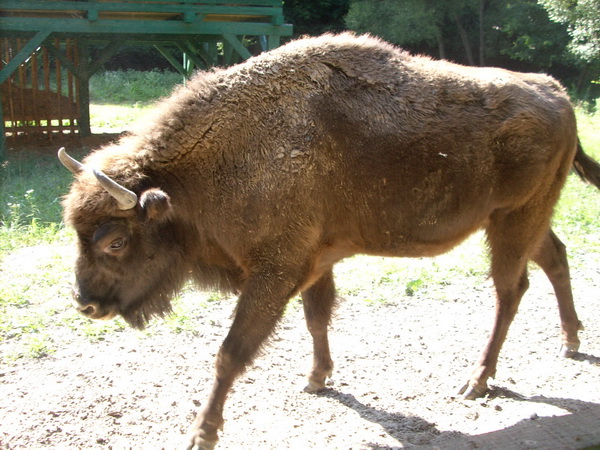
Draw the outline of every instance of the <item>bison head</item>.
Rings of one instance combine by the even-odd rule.
[[[58,158],[77,177],[63,203],[66,221],[76,229],[79,251],[75,269],[76,281],[72,291],[77,309],[86,316],[95,319],[110,319],[120,314],[131,326],[142,328],[153,315],[162,316],[171,310],[170,299],[183,283],[188,272],[184,267],[181,233],[177,231],[172,212],[173,208],[169,196],[159,188],[145,187],[140,181],[143,177],[137,176],[137,186],[130,188],[141,190],[139,195],[115,181],[98,168],[81,163],[70,157],[61,147]]]

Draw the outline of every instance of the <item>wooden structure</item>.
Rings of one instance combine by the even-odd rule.
[[[262,51],[278,47],[281,36],[292,36],[292,26],[284,23],[281,0],[249,0],[233,3],[221,0],[0,0],[0,38],[4,38],[0,78],[4,117],[0,117],[0,138],[4,139],[5,131],[15,132],[15,124],[23,123],[32,128],[38,123],[47,127],[46,132],[54,131],[65,109],[71,110],[68,103],[75,99],[78,106],[78,119],[68,118],[69,128],[74,123],[82,135],[89,134],[89,79],[119,48],[128,43],[154,45],[185,77],[196,67],[209,67],[219,64],[228,65],[253,56],[244,43],[246,38],[254,38]],[[71,97],[50,85],[46,71],[55,71],[66,70],[77,80]],[[21,116],[15,99],[25,99],[29,89],[41,101]],[[168,48],[177,48],[184,56],[183,61],[177,61]],[[92,44],[101,48],[91,61],[89,48]],[[69,54],[72,42],[76,42],[76,52]],[[51,100],[51,91],[59,96]],[[54,101],[59,104],[50,107]]]
[[[40,47],[33,52],[24,64],[19,65],[12,75],[1,85],[2,105],[2,115],[4,119],[4,132],[13,135],[46,134],[51,138],[54,133],[76,133],[79,115],[78,99],[79,89],[79,82],[72,73],[64,70],[58,61],[53,61],[47,47]],[[2,62],[10,62],[26,44],[27,40],[19,39],[1,38],[0,43],[0,56]],[[64,43],[57,40],[48,44],[58,48],[63,47],[67,59],[77,66],[78,57],[76,39],[67,39]]]

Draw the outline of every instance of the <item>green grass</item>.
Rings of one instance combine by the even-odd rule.
[[[577,268],[592,263],[598,263],[600,250],[600,194],[596,188],[580,180],[577,176],[571,175],[568,180],[556,209],[553,221],[554,230],[568,247],[572,267]],[[579,136],[587,154],[600,162],[600,110],[593,114],[585,114],[579,110],[578,115]]]
[[[92,133],[101,133],[120,132],[126,130],[146,113],[152,109],[155,101],[161,98],[168,96],[177,85],[183,82],[182,76],[176,73],[155,71],[148,72],[126,71],[106,71],[93,76],[90,81],[91,102],[90,109]]]
[[[32,148],[10,152],[0,168],[0,351],[5,361],[22,357],[42,357],[50,354],[76,339],[102,340],[109,334],[125,332],[129,327],[121,320],[106,322],[92,322],[78,315],[70,303],[70,288],[74,250],[74,234],[62,224],[60,198],[66,193],[73,176],[57,162],[54,150],[48,154]],[[336,282],[340,296],[353,297],[372,305],[401,301],[408,297],[434,295],[443,302],[447,286],[457,282],[481,283],[485,279],[489,266],[483,234],[478,233],[450,253],[434,258],[400,259],[356,256],[336,265]],[[575,176],[570,176],[556,211],[554,229],[567,245],[573,268],[600,264],[600,194],[596,188],[583,183]],[[161,84],[159,75],[150,85],[152,95],[133,89],[119,100],[123,104],[128,95],[133,96],[127,104],[113,105],[111,89],[118,85],[127,86],[126,79],[138,74],[125,73],[105,74],[103,84],[96,85],[98,103],[92,105],[92,124],[109,131],[126,128],[150,107],[148,102],[171,91],[173,77]],[[212,292],[199,294],[188,286],[174,303],[175,314],[163,321],[154,322],[140,337],[158,333],[195,333],[201,324],[210,322],[210,304],[221,299],[220,294]],[[578,116],[582,143],[589,154],[600,160],[600,113],[586,115],[580,112]],[[290,311],[301,307],[300,300],[294,298],[289,307]],[[74,149],[80,157],[86,149]],[[147,83],[138,79],[133,84]]]
[[[8,251],[40,243],[50,243],[64,236],[64,229],[62,225],[61,216],[60,198],[65,193],[70,182],[70,178],[64,174],[65,170],[58,162],[54,154],[20,152],[9,155],[8,159],[2,163],[1,172],[1,180],[2,192],[0,204],[0,258]]]
[[[76,313],[69,299],[72,274],[74,242],[72,231],[64,227],[60,199],[67,191],[73,177],[58,161],[54,151],[46,152],[33,148],[25,148],[18,151],[9,151],[0,168],[1,193],[0,201],[0,338],[3,359],[9,360],[21,357],[41,357],[52,353],[60,345],[56,339],[70,333],[75,337],[100,340],[108,333],[119,332],[127,327],[122,320],[107,322],[90,322]],[[182,81],[181,76],[171,73],[149,72],[107,72],[94,76],[91,81],[92,102],[92,127],[103,132],[116,132],[125,129],[151,107],[151,102],[170,93],[174,86]],[[191,328],[184,323],[189,321],[183,311],[169,320],[180,323],[171,327],[175,331]],[[80,156],[88,149],[71,149]]]
[[[141,72],[131,70],[127,71],[108,71],[96,74],[90,80],[90,97],[91,103],[96,104],[127,105],[127,106],[152,103],[159,98],[168,96],[176,85],[182,83],[183,79],[180,74],[167,71],[163,72],[159,71]]]

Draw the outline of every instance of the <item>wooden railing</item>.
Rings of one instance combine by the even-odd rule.
[[[13,136],[24,134],[43,134],[50,137],[57,133],[75,134],[78,130],[78,120],[79,116],[78,99],[79,85],[78,80],[57,61],[52,59],[47,48],[39,48],[30,55],[26,64],[22,64],[1,86],[2,102],[2,113],[5,131]],[[2,38],[0,42],[0,68],[11,59],[25,44],[25,40]],[[62,42],[54,42],[55,46],[63,45],[67,58],[77,64],[77,44],[75,38]]]
[[[0,82],[2,89],[0,116],[0,151],[4,132],[20,133],[17,129],[42,128],[46,134],[68,129],[74,132],[78,124],[81,134],[89,134],[89,78],[125,43],[152,44],[186,77],[197,67],[208,67],[233,64],[253,56],[244,44],[249,36],[265,51],[279,46],[281,36],[292,36],[292,25],[284,23],[282,0],[203,0],[0,0],[0,38],[22,39],[10,56],[2,55],[0,66]],[[49,88],[41,82],[35,86],[22,80],[20,73],[31,66],[33,54],[37,60],[41,51],[41,58],[47,58],[47,52],[74,76],[79,89],[73,97]],[[67,58],[61,46],[48,44],[54,41],[63,43],[76,38],[81,56],[77,65]],[[186,57],[183,64],[178,62],[167,49],[173,46]],[[89,56],[88,48],[95,44],[100,48],[93,61]],[[71,111],[74,101],[78,106],[76,112],[63,119],[64,112]],[[222,54],[218,54],[218,43],[222,43]]]
[[[12,18],[30,18],[36,21],[51,19],[60,21],[65,20],[74,25],[73,21],[82,20],[95,25],[105,22],[121,31],[126,31],[118,26],[120,22],[138,21],[129,32],[161,32],[155,28],[156,22],[166,21],[190,24],[205,22],[246,22],[255,24],[259,23],[280,26],[284,23],[281,0],[250,0],[242,3],[233,3],[221,0],[206,0],[201,2],[189,0],[168,1],[128,0],[90,0],[76,1],[54,0],[3,0],[0,4],[0,17],[7,19]],[[148,22],[143,25],[138,22]]]

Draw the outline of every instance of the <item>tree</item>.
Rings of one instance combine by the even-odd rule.
[[[551,19],[567,25],[570,34],[573,40],[570,46],[571,51],[586,61],[591,62],[600,58],[600,0],[538,0],[548,12]]]
[[[483,41],[484,27],[476,26],[478,14],[482,21],[487,0],[352,0],[345,24],[353,30],[360,32],[371,32],[389,41],[404,46],[429,46],[437,44],[439,58],[448,58],[447,49],[453,46],[454,35],[458,34],[462,48],[462,56],[456,59],[463,60],[472,65],[476,65],[472,42],[474,34],[480,33],[479,43]],[[483,49],[479,48],[479,64],[483,63]]]
[[[592,100],[600,94],[600,83],[593,84],[593,80],[598,80],[600,68],[600,0],[344,0],[285,0],[284,5],[286,20],[294,24],[296,34],[317,34],[327,31],[340,31],[346,27],[360,33],[369,32],[413,52],[429,54],[469,65],[492,65],[520,71],[547,72],[560,79],[574,95],[581,99]]]
[[[344,17],[348,11],[350,0],[285,0],[283,4],[284,15],[287,22],[294,24],[294,36],[307,35],[317,35],[326,32],[336,32],[345,30]]]
[[[429,43],[435,42],[436,38],[440,33],[439,23],[439,16],[436,10],[427,8],[425,2],[417,0],[408,0],[400,2],[396,0],[360,0],[352,1],[346,20],[346,26],[360,33],[369,32],[377,35],[393,43],[404,45],[419,44],[424,42]]]
[[[496,52],[501,55],[505,55],[515,61],[526,63],[526,69],[547,71],[556,64],[574,63],[575,59],[569,55],[567,48],[570,40],[566,26],[550,21],[546,10],[534,0],[522,0],[503,3],[495,10],[490,25],[493,32],[488,43],[491,52]]]

